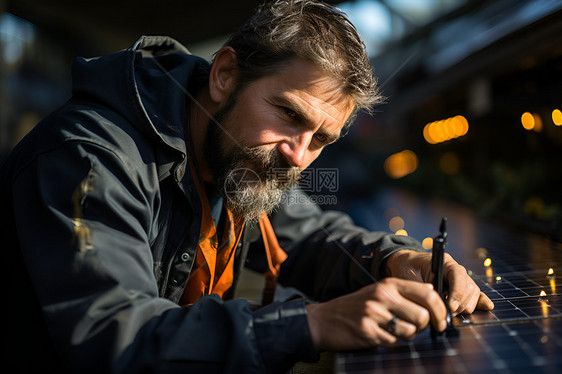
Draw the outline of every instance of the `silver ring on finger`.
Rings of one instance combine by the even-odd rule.
[[[395,316],[393,316],[389,322],[387,326],[386,330],[393,335],[395,335],[396,329],[396,325],[399,318]]]

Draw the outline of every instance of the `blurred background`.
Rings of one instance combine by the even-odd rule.
[[[317,169],[327,168],[337,171],[335,182],[310,191],[326,209],[338,208],[348,211],[359,223],[374,229],[387,229],[392,217],[399,216],[392,206],[380,201],[447,201],[467,207],[478,216],[496,219],[561,240],[562,238],[562,0],[355,0],[346,2],[328,1],[346,12],[364,39],[386,101],[376,107],[374,116],[360,115],[347,136],[326,150],[312,166]],[[259,1],[250,0],[228,1],[158,1],[0,0],[0,160],[44,116],[70,97],[70,65],[76,56],[92,57],[127,48],[141,35],[169,35],[184,43],[193,53],[209,59],[231,32],[247,18]]]

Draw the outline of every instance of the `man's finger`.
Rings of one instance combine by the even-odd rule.
[[[412,340],[415,336],[418,331],[416,326],[415,325],[403,320],[399,319],[397,319],[395,323],[394,331],[393,334],[398,337],[404,340]]]
[[[448,284],[448,304],[452,314],[454,315],[458,312],[462,305],[464,300],[467,296],[467,289],[469,286],[471,280],[466,271],[465,268],[459,265],[450,257],[446,255],[447,265],[448,265],[445,271],[444,276]]]
[[[418,326],[418,328],[424,328],[428,321],[427,311],[429,313],[429,317],[434,327],[442,331],[446,326],[446,308],[441,298],[437,292],[421,283],[403,280],[399,280],[399,293],[405,298],[398,310],[393,311],[403,319]],[[410,315],[406,315],[409,311]]]
[[[475,309],[486,310],[491,310],[494,306],[490,299],[484,294],[480,290],[471,277],[466,272],[463,266],[452,266],[448,274],[449,290],[448,304],[453,316],[463,313],[472,313]]]
[[[488,311],[494,309],[494,303],[490,300],[488,296],[482,292],[480,292],[480,294],[477,305],[477,309],[482,310]]]
[[[449,290],[448,302],[449,308],[453,316],[463,313],[472,313],[477,304],[480,291],[476,284],[472,280],[469,276],[463,276],[465,277],[455,278],[454,285]]]

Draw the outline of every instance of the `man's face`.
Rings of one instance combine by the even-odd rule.
[[[217,187],[225,195],[225,204],[237,217],[252,221],[257,219],[262,212],[270,213],[280,203],[282,194],[299,180],[301,171],[310,165],[319,155],[324,147],[338,139],[345,122],[353,108],[353,101],[341,93],[338,84],[329,76],[306,61],[295,59],[279,73],[258,79],[239,91],[235,90],[229,101],[217,112],[207,128],[204,150]]]

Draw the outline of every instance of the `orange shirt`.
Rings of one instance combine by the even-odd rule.
[[[231,211],[225,208],[226,217],[220,247],[217,230],[211,211],[205,189],[197,177],[195,169],[190,161],[191,170],[201,200],[202,210],[202,221],[196,258],[188,280],[181,298],[179,304],[183,306],[191,305],[203,296],[215,293],[221,297],[233,286],[235,250],[243,232],[244,221],[235,219]],[[271,224],[266,214],[262,213],[259,224],[264,244],[268,266],[265,276],[266,282],[263,295],[262,304],[266,305],[273,301],[274,292],[281,263],[286,259],[287,255],[279,246]]]

